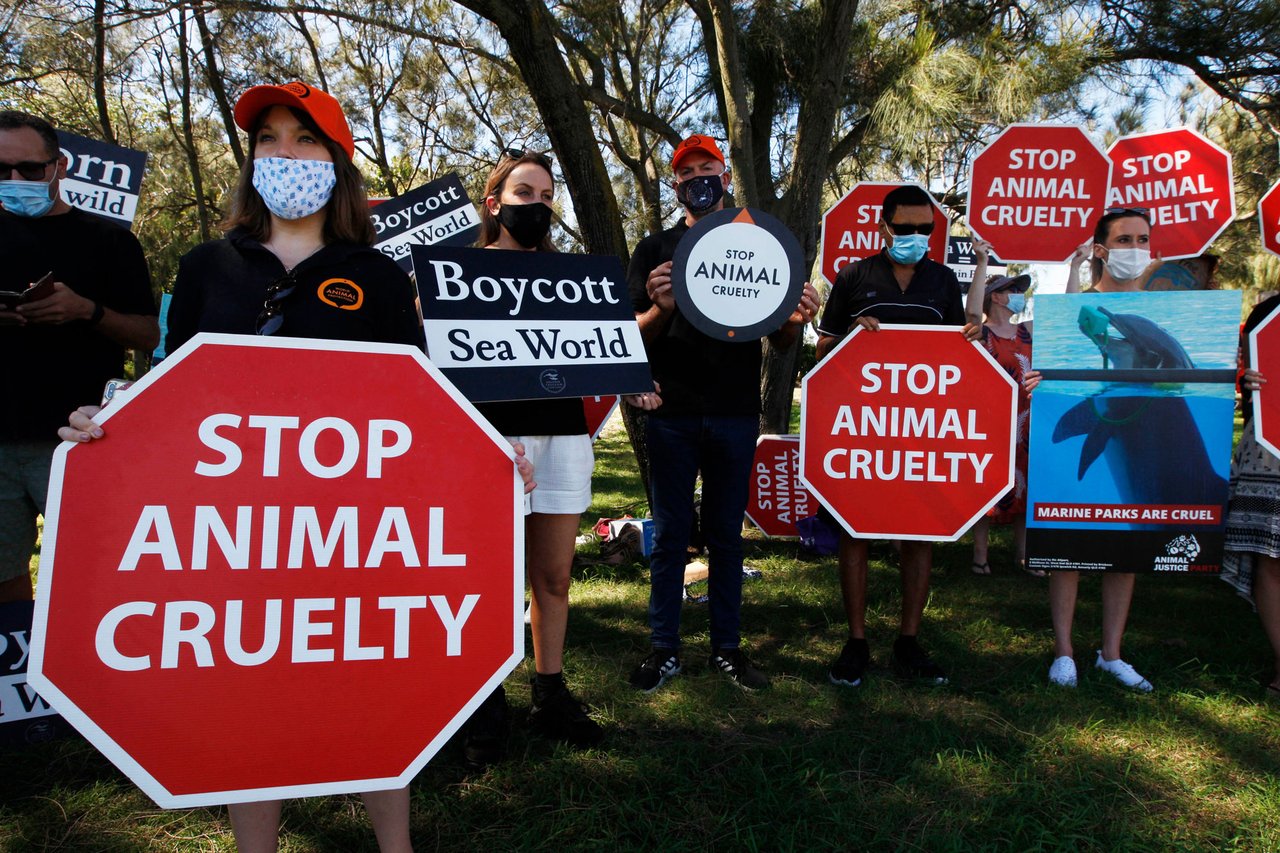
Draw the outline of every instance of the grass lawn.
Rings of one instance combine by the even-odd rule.
[[[814,558],[793,543],[748,534],[747,561],[765,574],[744,587],[743,631],[754,659],[775,677],[772,690],[747,695],[706,668],[706,605],[685,605],[686,672],[652,697],[633,692],[626,675],[646,650],[647,568],[583,566],[575,574],[566,668],[570,682],[610,730],[604,748],[582,754],[527,736],[528,673],[516,672],[506,684],[514,708],[510,760],[479,774],[466,772],[457,748],[446,749],[412,784],[414,839],[422,850],[794,850],[821,849],[949,850],[1280,850],[1280,705],[1263,704],[1260,679],[1269,675],[1269,650],[1251,609],[1215,578],[1140,577],[1124,653],[1157,686],[1154,695],[1128,693],[1091,669],[1101,620],[1097,578],[1083,579],[1077,617],[1078,690],[1053,689],[1046,682],[1051,640],[1045,581],[1013,573],[1007,530],[993,533],[992,577],[972,576],[967,541],[936,546],[934,586],[921,641],[952,674],[950,687],[926,688],[898,682],[885,666],[898,619],[897,575],[892,548],[872,546],[870,630],[874,668],[862,689],[836,689],[826,682],[826,669],[846,634],[832,558]],[[90,746],[76,737],[22,749],[0,749],[0,851],[230,850],[233,844],[222,808],[160,811]],[[299,800],[286,805],[283,851],[376,850],[357,797]],[[623,432],[612,427],[597,445],[596,502],[583,521],[645,508]]]

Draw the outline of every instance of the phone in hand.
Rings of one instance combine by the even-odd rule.
[[[43,276],[24,291],[20,296],[19,303],[24,304],[45,299],[55,294],[53,271],[50,271]]]

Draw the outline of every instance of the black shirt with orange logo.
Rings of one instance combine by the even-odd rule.
[[[277,281],[294,287],[276,308],[284,320],[276,336],[410,344],[422,349],[425,345],[411,281],[396,263],[371,247],[342,243],[325,246],[287,273],[280,259],[239,228],[223,239],[199,245],[181,259],[167,321],[166,351],[170,354],[198,332],[253,334],[269,290]]]

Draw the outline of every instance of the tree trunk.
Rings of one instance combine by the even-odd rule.
[[[618,255],[626,264],[629,254],[618,205],[587,109],[561,52],[556,37],[557,24],[543,0],[458,0],[465,6],[493,23],[505,41],[535,104],[555,151],[578,222],[587,252]]]
[[[198,2],[192,5],[193,15],[200,39],[205,62],[206,82],[221,117],[236,164],[239,169],[243,164],[246,156],[237,127],[234,122],[232,106],[227,94],[221,73],[218,68],[214,38],[207,24],[202,4]]]
[[[828,0],[822,6],[822,20],[814,47],[814,56],[825,60],[812,62],[813,73],[803,90],[808,94],[801,102],[797,123],[796,145],[790,186],[779,207],[779,216],[800,240],[805,256],[805,269],[812,269],[817,253],[822,183],[829,171],[828,161],[836,119],[841,103],[841,84],[847,68],[851,32],[858,0]],[[786,433],[789,427],[793,393],[803,342],[802,336],[790,350],[781,353],[770,345],[766,347],[762,372],[763,403],[761,425],[762,432]]]
[[[113,129],[108,106],[106,87],[106,53],[105,0],[95,0],[93,16],[94,45],[93,90],[102,135],[104,140],[113,144],[117,142]]]
[[[181,108],[181,122],[182,144],[187,156],[191,177],[192,189],[196,204],[201,243],[210,241],[210,215],[203,187],[203,177],[193,130],[193,119],[191,106],[192,94],[192,86],[188,48],[188,33],[185,10],[179,8],[178,43],[177,47],[181,77],[179,93]]]

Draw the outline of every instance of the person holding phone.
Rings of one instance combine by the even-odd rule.
[[[0,381],[0,584],[0,603],[33,598],[29,566],[37,535],[37,516],[44,512],[55,431],[75,405],[98,398],[106,381],[123,373],[125,349],[151,350],[160,340],[149,271],[140,244],[130,231],[70,206],[59,193],[68,166],[53,126],[42,118],[18,111],[0,111],[0,278],[0,290],[11,295],[0,302],[0,359],[7,366]]]

